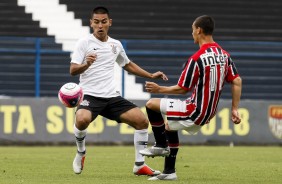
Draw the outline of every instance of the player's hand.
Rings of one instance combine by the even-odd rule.
[[[152,76],[153,79],[161,78],[162,79],[165,81],[169,80],[168,79],[168,78],[163,72],[159,71],[152,74]]]
[[[86,56],[85,60],[88,67],[92,65],[96,60],[97,58],[97,54],[93,54],[95,53],[91,54],[90,54]]]
[[[232,120],[234,124],[239,124],[241,122],[241,118],[239,113],[237,109],[233,109],[232,112],[231,120]]]
[[[165,128],[167,131],[171,131],[169,126],[167,122],[165,122]]]
[[[145,84],[145,88],[147,92],[154,93],[158,93],[160,86],[157,84],[153,82],[150,82],[146,81]]]

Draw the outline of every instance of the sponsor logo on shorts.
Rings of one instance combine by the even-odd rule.
[[[84,100],[79,104],[82,106],[89,106],[90,102],[88,100]]]
[[[282,106],[280,105],[271,105],[270,107],[269,105],[269,110],[268,114],[269,124],[270,129],[274,136],[279,139],[282,139]]]

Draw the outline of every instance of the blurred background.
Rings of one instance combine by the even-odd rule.
[[[1,0],[0,7],[0,144],[39,143],[68,143],[73,142],[72,127],[74,120],[74,109],[67,109],[61,105],[57,99],[57,92],[63,84],[69,82],[79,82],[77,77],[70,76],[69,71],[70,57],[76,42],[79,38],[91,32],[89,25],[90,14],[95,6],[104,6],[109,9],[113,24],[109,31],[110,36],[121,41],[129,58],[145,69],[151,72],[160,70],[167,74],[169,82],[158,81],[162,85],[175,85],[185,62],[199,47],[193,43],[191,25],[196,17],[204,14],[211,15],[215,20],[216,24],[214,39],[226,50],[230,53],[243,80],[242,102],[240,111],[244,121],[238,126],[232,126],[230,119],[231,94],[229,85],[225,86],[219,106],[218,115],[198,135],[191,136],[181,132],[181,142],[191,144],[269,144],[282,145],[282,29],[281,18],[282,1],[278,0],[267,1],[263,0],[236,1],[216,0],[152,0],[22,0]],[[133,143],[133,129],[99,117],[92,124],[88,141],[96,143]],[[116,74],[122,96],[133,101],[145,112],[144,105],[150,97],[168,97],[187,98],[184,96],[174,96],[150,95],[144,91],[144,83],[146,79],[133,76],[116,67]]]

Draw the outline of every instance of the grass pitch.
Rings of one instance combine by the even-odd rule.
[[[134,157],[134,146],[88,146],[84,171],[79,175],[74,174],[72,170],[72,162],[75,155],[76,147],[64,146],[39,147],[41,146],[30,147],[0,146],[0,184],[20,184],[24,183],[29,184],[92,184],[109,184],[113,183],[118,184],[168,183],[211,184],[229,184],[234,183],[247,184],[258,183],[269,184],[277,184],[282,182],[282,147],[243,147],[211,146],[182,146],[180,148],[177,160],[177,169],[178,181],[147,181],[148,177],[144,176],[134,176],[132,172]],[[155,169],[163,170],[163,157],[160,158],[146,158],[146,163]]]

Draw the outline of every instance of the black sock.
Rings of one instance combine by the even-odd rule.
[[[166,135],[167,135],[168,142],[170,149],[170,155],[166,157],[165,158],[165,162],[163,174],[168,174],[175,173],[175,169],[176,159],[178,151],[179,142],[178,133],[177,131],[166,131]]]
[[[146,107],[147,114],[153,131],[156,143],[156,145],[154,146],[161,147],[167,147],[167,142],[165,132],[165,126],[163,118],[161,114],[162,113],[156,112]]]

